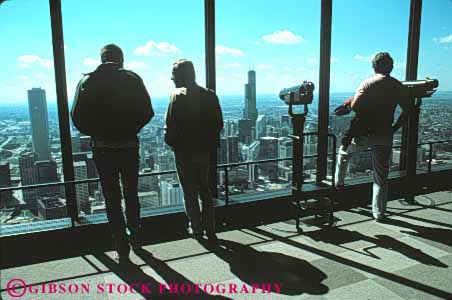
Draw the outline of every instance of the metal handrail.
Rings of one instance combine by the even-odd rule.
[[[60,182],[58,182],[35,184],[23,186],[7,187],[0,188],[0,193],[5,192],[19,190],[33,189],[49,187],[65,185],[74,184],[80,184],[87,183],[96,182],[100,180],[99,178],[92,178],[88,179]],[[291,156],[286,158],[268,159],[236,163],[226,164],[221,164],[216,166],[217,169],[225,168],[227,173],[227,167],[236,167],[244,165],[248,165],[266,163],[284,161],[291,160],[292,158]],[[444,140],[439,140],[423,142],[418,144],[418,146],[429,145],[429,173],[431,173],[431,166],[433,146],[435,144],[443,143],[452,142],[452,139],[448,139]],[[176,170],[166,170],[168,171],[154,172],[150,172],[140,173],[138,177],[150,176],[154,176],[172,174],[176,173]],[[303,158],[309,159],[318,157],[318,155],[308,155]],[[304,135],[315,135],[315,132],[309,132]],[[402,146],[394,146],[391,148],[399,148]],[[334,150],[333,153],[329,153],[328,156],[334,155]],[[366,152],[370,150],[364,150],[360,152]]]

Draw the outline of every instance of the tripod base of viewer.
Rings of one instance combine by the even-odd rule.
[[[372,207],[373,217],[378,221],[383,219],[386,210],[386,206],[388,189],[388,184],[387,180],[389,171],[389,161],[392,149],[392,147],[387,145],[369,145],[368,138],[363,137],[361,138],[353,138],[352,143],[347,147],[341,145],[338,151],[335,179],[336,187],[341,189],[344,185],[344,182],[348,169],[351,158],[359,152],[367,151],[369,147],[372,152],[373,179],[372,200]]]

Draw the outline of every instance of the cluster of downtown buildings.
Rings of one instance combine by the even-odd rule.
[[[232,118],[225,117],[225,125],[220,137],[220,146],[217,153],[218,169],[217,176],[219,198],[223,198],[227,188],[230,196],[246,197],[251,194],[257,193],[289,190],[292,178],[292,139],[288,137],[292,130],[292,124],[285,108],[275,109],[271,106],[267,107],[261,105],[262,114],[259,114],[256,101],[256,71],[248,70],[248,81],[245,85],[244,102],[240,112],[235,111]],[[59,148],[58,121],[49,120],[45,90],[38,88],[34,88],[28,91],[28,119],[15,116],[16,120],[3,117],[0,121],[0,187],[19,186],[62,182],[61,152]],[[164,143],[164,112],[160,113],[156,110],[157,114],[153,121],[140,132],[140,172],[145,173],[155,173],[159,174],[141,176],[139,182],[139,196],[143,214],[160,209],[181,207],[184,194],[175,173],[158,173],[175,169],[173,153]],[[67,218],[66,202],[63,184],[44,187],[5,192],[0,194],[0,224],[4,225]],[[434,135],[437,139],[452,137],[452,126],[450,119],[452,112],[452,100],[443,100],[441,105],[433,101],[424,107],[423,117],[421,117],[421,137]],[[99,181],[92,181],[76,184],[75,189],[80,218],[88,223],[92,222],[106,210]],[[90,137],[77,134],[72,137],[73,161],[75,180],[84,180],[98,177],[92,156],[90,145]],[[363,153],[355,158],[351,166],[351,176],[365,175],[371,168],[370,153]],[[443,143],[435,149],[434,158],[440,162],[451,163],[452,143]],[[330,120],[331,132],[338,136],[348,126],[351,117],[339,117],[331,115]],[[304,155],[308,156],[317,154],[317,141],[315,136],[305,137]],[[306,159],[304,179],[308,181],[314,179],[316,159]],[[317,131],[316,114],[310,114],[307,119],[305,132]],[[392,161],[394,168],[398,166],[400,154],[399,149],[394,149]],[[424,113],[429,109],[449,117],[436,118],[428,113]],[[418,160],[425,161],[426,149],[420,148]],[[251,163],[257,160],[280,159],[272,162]],[[228,106],[224,104],[223,109],[225,116],[230,115]],[[395,145],[400,139],[400,133],[395,136]]]

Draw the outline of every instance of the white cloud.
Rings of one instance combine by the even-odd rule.
[[[34,64],[38,64],[46,68],[52,68],[53,66],[53,61],[48,59],[45,59],[37,55],[30,54],[28,55],[24,55],[17,57],[19,67],[23,68],[27,68]]]
[[[373,58],[374,58],[375,54],[370,55],[366,56],[363,56],[359,54],[357,54],[352,58],[354,59],[361,62],[372,62]]]
[[[263,40],[269,43],[278,44],[287,44],[285,45],[292,44],[297,44],[302,42],[305,40],[299,35],[297,35],[288,30],[280,30],[282,31],[277,31],[267,35],[262,36],[262,40]]]
[[[215,50],[217,55],[237,56],[244,56],[244,54],[242,50],[235,48],[230,48],[222,45],[218,45]]]
[[[230,69],[242,67],[240,66],[242,65],[236,62],[233,63],[227,64],[226,64],[223,65],[224,70],[225,69]]]
[[[150,40],[144,45],[137,47],[133,52],[134,55],[141,56],[150,56],[155,55],[159,56],[164,54],[173,53],[179,53],[182,51],[174,45],[167,42],[157,42]]]
[[[146,63],[139,61],[130,61],[125,63],[125,67],[128,69],[149,69],[149,67]]]
[[[83,60],[83,63],[84,65],[93,67],[94,66],[98,66],[101,62],[93,58],[87,57]]]
[[[436,38],[432,39],[434,40],[434,42],[442,44],[447,43],[452,43],[452,34],[450,34],[447,36]]]
[[[258,64],[257,67],[257,69],[262,70],[267,70],[272,69],[272,66],[271,65],[263,64]]]

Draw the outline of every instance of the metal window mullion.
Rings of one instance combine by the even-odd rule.
[[[317,169],[316,182],[318,183],[322,181],[326,178],[327,172],[328,135],[329,115],[329,99],[330,77],[331,36],[332,18],[332,0],[322,0],[321,5],[321,23],[320,46],[320,59],[319,82],[319,92],[318,115],[318,143],[317,152],[318,156],[317,161]]]
[[[216,91],[216,77],[215,54],[215,0],[204,0],[204,9],[205,31],[205,56],[206,78],[206,87],[215,91]],[[211,190],[215,197],[218,197],[217,176],[217,149],[212,149],[210,152],[210,163],[211,167],[209,171],[210,172],[209,176],[210,180],[209,184]]]
[[[401,156],[404,161],[403,167],[406,167],[407,181],[407,185],[406,202],[414,202],[414,195],[416,171],[417,153],[419,118],[420,107],[416,106],[408,118],[408,122],[404,126],[402,133],[402,139],[403,143]],[[409,31],[408,40],[407,55],[406,80],[417,80],[419,47],[421,23],[422,5],[422,0],[411,0],[410,9]],[[416,98],[411,99],[413,107],[415,104]]]
[[[56,91],[59,123],[60,140],[62,156],[63,171],[64,181],[74,181],[74,174],[72,152],[70,127],[69,122],[69,111],[67,97],[67,90],[65,64],[64,45],[62,22],[61,0],[49,0],[51,21],[52,38],[54,62]],[[68,214],[72,221],[72,226],[78,219],[78,212],[75,194],[75,184],[68,184],[65,188],[65,192]]]

